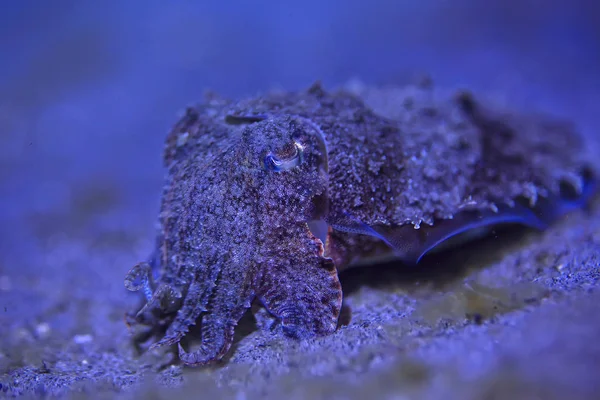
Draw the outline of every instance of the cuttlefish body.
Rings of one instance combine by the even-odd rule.
[[[200,365],[219,360],[227,353],[233,341],[234,327],[256,299],[280,322],[284,334],[298,338],[334,333],[342,304],[342,291],[337,272],[368,257],[389,253],[406,264],[416,264],[425,254],[457,239],[503,224],[518,224],[542,230],[567,212],[585,205],[595,188],[595,173],[584,159],[581,139],[569,124],[546,117],[514,114],[487,108],[467,93],[457,93],[438,101],[430,89],[412,89],[390,112],[347,91],[328,93],[317,84],[305,92],[272,94],[234,102],[210,95],[202,105],[189,108],[167,137],[164,161],[168,171],[159,218],[160,229],[153,258],[132,268],[125,281],[128,290],[143,290],[147,301],[141,309],[127,315],[128,324],[160,328],[161,336],[152,346],[179,344],[179,357],[185,364]],[[201,345],[197,351],[187,353],[179,343],[194,324],[200,325]]]

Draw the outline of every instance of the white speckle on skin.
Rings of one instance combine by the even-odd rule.
[[[189,137],[189,132],[184,132],[177,136],[177,147],[180,147],[186,144]]]

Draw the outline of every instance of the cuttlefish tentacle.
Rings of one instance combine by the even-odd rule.
[[[127,290],[135,292],[136,291],[142,290],[147,302],[150,302],[153,296],[154,284],[152,277],[152,269],[149,263],[142,262],[137,264],[129,270],[124,281],[124,284]]]
[[[145,320],[145,316],[149,316],[152,320],[151,314],[158,310],[160,314],[168,314],[174,312],[180,307],[182,296],[181,292],[170,285],[163,282],[154,290],[155,285],[152,276],[152,268],[150,264],[143,262],[134,266],[128,273],[125,279],[125,288],[131,291],[137,291],[141,290],[144,294],[146,302],[140,310],[134,315],[133,314],[126,316],[133,322]]]
[[[167,345],[171,345],[180,341],[188,331],[190,326],[193,326],[202,312],[206,310],[207,296],[199,282],[195,281],[189,286],[182,306],[177,313],[174,319],[170,324],[163,338],[159,341],[153,344],[150,348],[155,348]]]

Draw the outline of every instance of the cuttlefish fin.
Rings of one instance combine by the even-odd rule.
[[[417,229],[411,224],[399,226],[369,225],[351,216],[347,215],[345,219],[332,224],[334,229],[350,233],[364,234],[378,238],[387,244],[393,251],[397,257],[407,264],[416,264],[428,253],[435,249],[440,250],[450,245],[456,245],[460,242],[470,241],[478,237],[485,236],[493,227],[504,224],[519,224],[543,230],[547,225],[535,215],[532,210],[525,207],[515,207],[507,210],[491,211],[466,211],[458,213],[451,219],[437,221],[433,226],[425,225]]]
[[[597,193],[598,187],[598,182],[591,170],[587,169],[583,169],[580,174],[572,176],[570,180],[563,180],[560,185],[559,193],[542,198],[538,201],[534,209],[539,218],[549,224],[578,209],[586,209],[589,205],[593,196]]]
[[[454,215],[452,219],[437,220],[433,225],[422,225],[418,230],[411,224],[398,226],[372,225],[365,223],[348,213],[329,222],[332,228],[344,232],[368,235],[380,239],[392,249],[397,257],[407,264],[416,264],[427,254],[435,250],[442,250],[449,247],[458,245],[487,235],[496,227],[513,224],[527,227],[542,231],[558,219],[575,210],[583,208],[587,205],[597,189],[597,183],[590,175],[583,173],[580,187],[576,189],[569,185],[563,185],[559,194],[540,198],[532,208],[524,201],[519,201],[511,206],[500,206],[493,210],[489,209],[481,210],[465,210]]]

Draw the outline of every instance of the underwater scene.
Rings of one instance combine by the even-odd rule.
[[[594,399],[600,389],[600,288],[600,71],[600,5],[592,1],[357,1],[116,1],[96,2],[23,0],[0,5],[0,272],[0,398],[107,398],[358,399],[362,398],[473,399]]]

